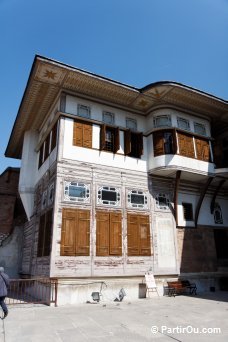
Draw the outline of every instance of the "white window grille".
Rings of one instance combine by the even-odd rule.
[[[154,122],[154,126],[155,128],[162,127],[168,127],[166,126],[170,127],[172,125],[171,122],[171,116],[169,115],[162,115],[154,117],[153,122]]]
[[[72,201],[75,202],[79,202],[88,203],[90,200],[90,186],[91,185],[77,182],[69,182],[65,181],[64,188],[64,200]]]
[[[110,112],[103,111],[103,122],[107,124],[114,125],[114,114]]]
[[[170,202],[169,197],[168,195],[163,193],[160,193],[156,195],[156,206],[158,209],[165,210],[169,210],[169,208]]]
[[[77,115],[85,118],[90,118],[90,107],[85,105],[78,104],[77,111]]]
[[[128,190],[127,197],[128,207],[135,208],[147,209],[148,207],[148,197],[147,193],[144,192],[140,190],[130,190],[129,192]]]
[[[190,131],[190,124],[188,120],[184,118],[178,117],[177,118],[177,124],[179,128],[185,130]]]
[[[137,121],[135,119],[127,118],[126,119],[126,127],[133,131],[137,131]]]
[[[194,122],[194,132],[201,135],[206,135],[206,130],[205,125],[202,125],[204,124]]]
[[[120,189],[114,187],[104,186],[103,186],[98,188],[97,197],[97,204],[108,205],[116,206],[120,206]]]

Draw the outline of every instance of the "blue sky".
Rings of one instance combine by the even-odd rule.
[[[169,80],[183,83],[228,100],[228,0],[60,0],[0,0],[0,42],[1,46],[0,67],[0,87],[1,91],[0,112],[0,134],[1,138],[0,151],[0,174],[7,166],[20,166],[20,161],[3,157],[26,84],[35,54],[39,54],[113,79],[139,88],[156,81]]]

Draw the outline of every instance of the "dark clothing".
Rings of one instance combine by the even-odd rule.
[[[4,301],[6,296],[7,296],[8,289],[9,283],[9,279],[8,275],[3,272],[0,272],[0,306],[1,306],[4,313],[4,317],[6,317],[8,313],[8,310],[6,305]]]

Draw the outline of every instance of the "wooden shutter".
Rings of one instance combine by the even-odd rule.
[[[138,236],[139,234],[140,246],[140,255],[144,256],[148,256],[151,255],[151,248],[150,235],[150,231],[149,216],[139,215],[138,216],[138,220],[139,228],[138,226],[139,231]]]
[[[83,123],[75,121],[74,120],[73,135],[73,144],[74,146],[78,146],[82,147],[83,145]]]
[[[110,225],[109,218],[109,213],[108,213],[101,211],[97,211],[96,216],[96,255],[99,256],[108,256],[109,254],[109,230],[110,228],[109,223]]]
[[[92,124],[86,123],[84,123],[83,126],[83,147],[92,148]]]
[[[164,143],[163,132],[154,132],[153,134],[153,138],[154,154],[155,158],[156,156],[163,155],[165,153],[164,148]]]
[[[75,254],[75,230],[77,215],[76,216],[77,210],[65,209],[65,207],[62,211],[62,225],[61,240],[60,255],[63,256],[74,256]]]
[[[137,150],[138,154],[139,159],[140,158],[142,154],[143,156],[143,133],[138,133],[137,136],[137,142],[138,148],[137,146],[138,152]]]
[[[45,225],[45,230],[44,243],[43,256],[49,256],[50,254],[51,247],[51,243],[52,225],[52,215],[53,211],[52,209],[48,211],[45,216],[46,216]]]
[[[77,210],[78,214],[76,229],[76,246],[75,254],[78,255],[83,255],[85,256],[89,255],[90,239],[90,211],[88,210]]]
[[[105,150],[106,144],[106,125],[102,125],[100,131],[100,150]]]
[[[194,148],[193,141],[193,137],[182,133],[178,132],[178,139],[179,153],[180,155],[192,158],[195,158]]]
[[[210,151],[209,142],[207,140],[201,139],[195,139],[197,155],[197,159],[198,159],[209,162],[210,160]]]
[[[114,151],[112,152],[116,153],[117,153],[117,152],[120,148],[120,144],[119,131],[119,127],[115,127],[117,128],[114,128]]]
[[[127,229],[128,247],[128,255],[131,256],[139,256],[140,254],[139,242],[138,233],[138,216],[136,215],[128,214],[127,219]]]
[[[39,228],[38,244],[37,251],[37,257],[42,257],[43,253],[44,240],[45,232],[45,215],[43,215],[40,217]]]
[[[124,132],[124,149],[125,155],[127,155],[131,153],[131,132],[132,131],[128,130]]]
[[[57,134],[58,120],[53,127],[52,129],[52,133],[51,146],[51,151],[56,147],[57,139]]]
[[[109,233],[110,241],[110,249],[109,253],[110,255],[114,255],[121,256],[122,254],[122,217],[121,213],[114,213],[110,212],[110,235]]]

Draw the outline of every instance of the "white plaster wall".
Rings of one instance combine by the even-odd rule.
[[[81,99],[73,96],[67,95],[66,98],[66,113],[74,114],[77,115],[77,105],[80,104],[85,105],[90,107],[91,111],[91,119],[96,120],[102,122],[102,115],[103,111],[107,111],[115,114],[115,120],[114,124],[119,127],[125,127],[126,129],[126,118],[136,119],[137,123],[137,130],[143,132],[147,129],[146,125],[146,121],[144,117],[140,115],[134,114],[131,113],[117,108],[101,104],[87,100]]]
[[[121,147],[117,154],[112,153],[98,150],[94,149],[94,148],[98,148],[100,139],[100,130],[98,125],[93,125],[93,145],[93,149],[89,149],[77,146],[73,146],[73,120],[65,117],[65,126],[63,146],[63,152],[62,157],[67,159],[93,163],[102,165],[106,166],[110,166],[119,168],[147,172],[147,148],[146,139],[144,136],[144,153],[141,157],[141,159],[134,158],[123,155],[123,144],[124,140],[123,136],[123,132],[120,132],[120,143]]]

